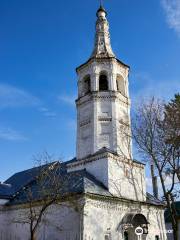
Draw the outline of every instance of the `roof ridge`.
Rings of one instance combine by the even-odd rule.
[[[14,176],[22,173],[29,172],[32,170],[33,170],[43,167],[53,164],[57,162],[60,162],[58,161],[54,161],[50,163],[49,163],[39,166],[34,167],[24,170],[20,171],[15,173],[6,180],[5,179],[4,183],[7,184],[7,182],[10,178]]]

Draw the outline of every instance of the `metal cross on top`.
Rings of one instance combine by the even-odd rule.
[[[103,6],[103,0],[100,0],[100,6]]]

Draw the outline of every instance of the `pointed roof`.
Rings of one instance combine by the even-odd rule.
[[[107,15],[107,13],[105,9],[101,6],[100,7],[97,11],[96,16],[97,14],[96,28],[95,41],[94,48],[92,53],[91,58],[104,58],[115,57],[115,54],[114,54],[111,46],[109,28],[109,24],[106,17]]]
[[[118,62],[126,67],[130,68],[130,67],[118,59],[114,53],[112,49],[111,44],[109,29],[109,24],[107,18],[106,19],[107,13],[105,9],[101,4],[100,6],[96,13],[97,18],[96,25],[96,29],[94,46],[93,51],[89,59],[83,64],[76,68],[76,70],[90,62],[93,59],[111,59],[113,58],[117,60]]]

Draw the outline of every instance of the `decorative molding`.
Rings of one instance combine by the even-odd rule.
[[[82,127],[91,123],[91,121],[92,120],[88,119],[86,120],[85,120],[81,122],[80,123],[80,127]]]
[[[112,117],[107,117],[99,116],[98,119],[100,121],[108,122],[112,121]]]
[[[87,103],[94,100],[99,101],[97,100],[110,101],[114,100],[113,101],[117,100],[118,101],[125,106],[125,107],[130,106],[130,99],[122,95],[120,92],[114,91],[100,92],[96,91],[94,92],[90,92],[88,95],[84,96],[81,97],[76,100],[76,105],[79,106]]]
[[[158,213],[163,212],[161,211],[165,209],[165,206],[161,205],[155,205],[144,201],[140,201],[123,198],[111,196],[101,195],[99,195],[88,193],[85,194],[86,200],[85,205],[87,204],[92,205],[95,207],[105,209],[114,209],[118,211],[126,211],[127,213],[130,212],[138,212],[143,210],[143,207],[146,207],[149,211],[149,208],[153,208],[153,210],[156,209],[156,213]]]
[[[138,168],[144,169],[144,165],[140,163],[134,162],[130,159],[126,159],[123,157],[117,155],[117,156],[109,152],[105,152],[103,153],[99,153],[95,154],[92,156],[87,157],[80,159],[79,159],[75,162],[67,164],[67,166],[69,169],[82,165],[84,165],[91,162],[100,160],[106,158],[113,159],[111,160],[119,161],[124,163],[129,164],[133,167],[134,166]]]

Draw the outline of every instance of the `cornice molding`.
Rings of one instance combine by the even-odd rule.
[[[82,165],[86,165],[86,164],[91,162],[96,161],[103,159],[109,159],[125,163],[131,165],[133,167],[137,167],[143,169],[144,169],[144,165],[140,163],[134,162],[130,159],[125,159],[125,158],[111,153],[107,151],[108,152],[101,153],[97,153],[92,156],[86,157],[82,159],[80,159],[75,162],[75,161],[72,163],[67,164],[67,166],[70,170],[71,169],[78,166]]]
[[[85,96],[81,97],[76,100],[76,105],[79,106],[83,104],[87,103],[93,100],[97,101],[101,100],[108,101],[116,101],[116,100],[122,103],[126,106],[130,106],[131,103],[129,98],[127,97],[126,97],[119,92],[117,91],[110,91],[104,92],[94,91]]]
[[[82,199],[83,195],[82,193],[78,193],[71,195],[69,194],[65,197],[61,199],[57,200],[48,207],[55,205],[59,205],[59,207],[62,203],[62,206],[69,203],[70,207],[74,201],[79,201],[81,199]],[[12,205],[8,205],[0,206],[0,213],[1,211],[3,212],[13,210],[26,209],[30,208],[30,203],[26,202],[28,203],[19,203]],[[40,200],[38,201],[32,201],[31,204],[33,208],[36,207],[42,206],[43,205],[42,202],[44,201]],[[80,201],[82,203],[84,204],[83,201]]]
[[[132,206],[133,204],[137,206],[136,210],[137,209],[142,209],[142,206],[154,207],[162,210],[166,208],[166,206],[162,204],[163,205],[158,205],[150,203],[148,203],[144,201],[139,201],[128,199],[122,198],[111,196],[100,195],[88,193],[86,193],[85,196],[88,199],[95,200],[99,202],[97,205],[99,209],[100,205],[104,204],[105,202],[109,204],[109,207],[110,209],[113,204],[116,206],[122,204],[126,204]],[[118,209],[120,208],[119,206]],[[120,211],[122,210],[121,208]],[[102,206],[101,208],[103,208]]]

